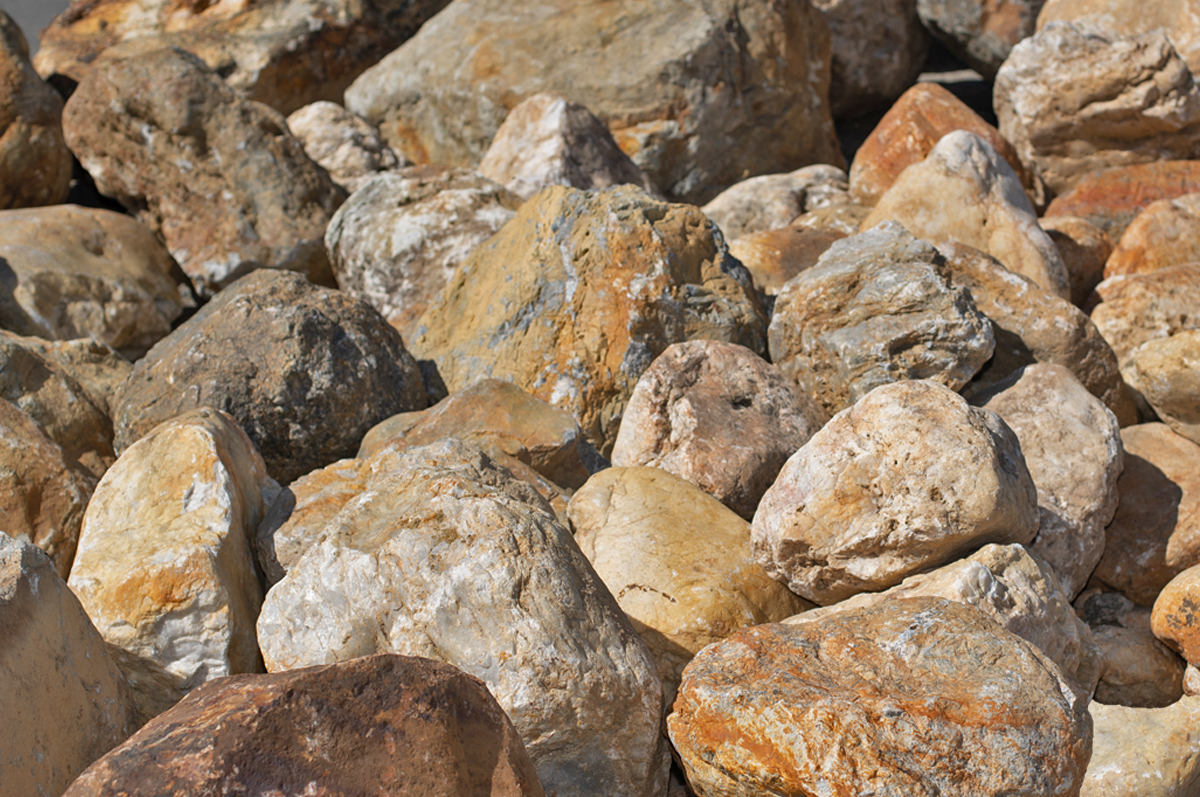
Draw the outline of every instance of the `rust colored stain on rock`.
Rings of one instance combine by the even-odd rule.
[[[1171,199],[1200,191],[1200,161],[1163,161],[1101,171],[1083,178],[1069,191],[1056,197],[1046,210],[1045,217],[1066,216],[1081,217],[1105,231],[1113,241],[1119,240],[1136,215],[1153,202],[1162,199]]]

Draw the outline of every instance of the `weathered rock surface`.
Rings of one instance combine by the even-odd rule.
[[[1200,568],[1193,566],[1175,576],[1163,589],[1154,604],[1151,621],[1151,628],[1156,637],[1174,650],[1178,651],[1189,664],[1195,665],[1200,664]]]
[[[58,364],[65,372],[79,384],[93,404],[106,415],[111,417],[113,397],[132,371],[132,364],[109,346],[87,339],[63,341],[49,341],[34,337],[12,336],[4,334],[0,338],[14,339],[23,346]]]
[[[1081,797],[1184,797],[1195,794],[1200,785],[1200,734],[1196,729],[1200,720],[1200,698],[1186,697],[1166,708],[1147,709],[1091,704],[1090,711],[1094,728],[1092,756],[1081,791]]]
[[[171,331],[171,323],[182,313],[186,299],[191,300],[190,289],[169,253],[148,228],[128,216],[100,209],[63,205],[0,212],[0,258],[6,266],[0,277],[0,326],[24,335],[34,335],[52,340],[91,338],[113,347],[132,360],[143,356],[152,345]]]
[[[1080,617],[1090,625],[1093,638],[1100,649],[1103,662],[1103,673],[1094,695],[1095,701],[1102,704],[1146,708],[1159,708],[1173,704],[1182,697],[1185,662],[1156,638],[1151,630],[1151,609],[1137,606],[1120,594],[1088,590],[1076,602]]]
[[[142,720],[158,715],[202,682],[225,675],[263,670],[254,625],[263,596],[252,551],[254,533],[278,490],[251,443],[231,417],[210,409],[199,409],[162,425],[127,450],[100,482],[86,512],[69,584],[104,638],[129,681]]]
[[[827,104],[831,38],[820,12],[806,3],[744,5],[731,0],[702,5],[674,0],[590,0],[583,2],[556,0],[533,6],[516,6],[505,0],[456,0],[401,47],[366,72],[346,91],[347,107],[378,126],[389,143],[414,161],[472,167],[478,162],[511,107],[539,92],[559,92],[589,109],[607,124],[621,147],[664,194],[674,200],[701,203],[745,176],[782,172],[811,163],[843,164]]]
[[[1196,443],[1200,443],[1200,331],[1182,331],[1170,337],[1154,339],[1145,343],[1131,354],[1126,374],[1131,386],[1141,394],[1161,419],[1177,433]]]
[[[483,680],[519,730],[548,794],[660,795],[665,789],[669,762],[660,734],[661,683],[650,654],[568,532],[532,490],[489,462],[464,453],[465,443],[449,442],[407,451],[391,476],[350,502],[330,521],[325,537],[314,543],[268,594],[259,621],[259,636],[269,671],[276,671],[381,652],[426,656],[448,662]]]
[[[485,377],[509,380],[533,395],[571,412],[602,455],[610,452],[626,402],[643,370],[672,343],[693,339],[726,340],[763,352],[765,319],[749,274],[731,257],[716,227],[696,207],[660,203],[635,187],[620,187],[593,194],[565,187],[551,187],[527,202],[497,236],[470,256],[427,311],[410,346],[417,357],[433,360],[451,393]]]
[[[418,794],[434,797],[541,797],[544,793],[516,730],[481,682],[448,665],[419,658],[380,655],[333,665],[265,675],[241,675],[206,684],[150,723],[133,738],[90,767],[68,792],[71,797],[106,796],[149,797],[163,794],[164,783],[179,793],[205,797],[269,790],[283,794],[315,793],[332,797],[387,797]]]
[[[1104,267],[1113,249],[1114,243],[1105,232],[1085,219],[1073,216],[1054,216],[1041,218],[1038,222],[1057,247],[1066,267],[1071,288],[1070,301],[1077,306],[1083,307],[1095,287],[1103,278]]]
[[[480,174],[504,186],[521,198],[527,199],[543,188],[552,185],[562,185],[587,190],[600,190],[618,185],[634,184],[653,194],[657,191],[648,178],[619,147],[604,123],[585,107],[557,94],[539,93],[525,99],[508,113],[477,167]]]
[[[398,335],[372,308],[339,292],[313,286],[296,274],[263,270],[246,277],[217,296],[137,363],[123,390],[114,419],[117,449],[121,452],[156,425],[197,407],[208,406],[228,412],[238,421],[260,451],[272,476],[285,483],[342,457],[353,456],[362,435],[376,423],[398,412],[424,408],[426,400],[418,369]]]
[[[772,484],[783,465],[827,420],[823,410],[808,396],[797,392],[779,370],[742,346],[715,341],[692,341],[671,346],[642,374],[632,392],[611,454],[614,466],[649,466],[665,470],[695,485],[749,522],[763,494]]]
[[[522,201],[496,182],[464,169],[420,166],[374,177],[336,212],[325,234],[325,242],[340,289],[372,304],[410,343],[422,314],[472,252],[512,219]]]
[[[1200,73],[1200,15],[1196,6],[1188,0],[1159,0],[1153,3],[1141,3],[1136,0],[1046,0],[1037,18],[1038,30],[1053,22],[1083,22],[1120,36],[1136,36],[1163,28],[1168,32],[1173,45],[1193,73]]]
[[[1097,286],[1096,293],[1101,302],[1092,310],[1091,319],[1117,355],[1123,365],[1134,352],[1148,341],[1170,337],[1178,333],[1200,329],[1200,316],[1194,311],[1200,304],[1200,263],[1165,268],[1151,273],[1119,276],[1104,281]]]
[[[1167,267],[1200,261],[1200,194],[1188,194],[1180,197],[1153,202],[1137,215],[1125,231],[1105,265],[1104,278],[1127,274],[1138,274],[1151,272]]]
[[[5,642],[0,648],[0,710],[5,718],[5,733],[0,745],[0,778],[6,794],[59,795],[91,763],[124,740],[136,729],[125,679],[107,652],[105,643],[74,596],[44,554],[35,547],[0,533],[0,632]]]
[[[995,346],[991,323],[978,311],[968,292],[952,286],[946,260],[928,243],[916,239],[895,222],[887,222],[876,228],[834,243],[815,265],[788,282],[778,295],[768,334],[771,361],[831,415],[849,406],[877,386],[905,379],[934,379],[956,390],[963,387],[992,355]]]
[[[664,685],[665,706],[671,706],[685,665],[705,646],[723,639],[740,628],[782,620],[813,606],[769,577],[750,557],[750,525],[689,483],[657,468],[615,467],[596,475],[572,497],[568,512],[575,539],[653,654]]]
[[[937,383],[924,380],[902,382],[877,388],[820,430],[787,463],[760,503],[751,529],[755,559],[773,576],[807,599],[826,606],[861,592],[887,589],[917,571],[945,563],[987,543],[1030,543],[1038,529],[1037,491],[1023,459],[1017,437],[996,413],[970,406],[961,397]]]
[[[1111,168],[1088,174],[1080,178],[1069,191],[1056,197],[1046,209],[1045,218],[1061,216],[1078,216],[1103,229],[1112,241],[1118,241],[1129,224],[1142,210],[1155,201],[1200,192],[1200,162],[1184,160],[1144,163],[1131,166]]]
[[[667,728],[697,794],[748,797],[766,792],[897,795],[1077,794],[1091,750],[1091,725],[1085,701],[1066,687],[1056,666],[1031,644],[1008,632],[973,608],[937,598],[905,598],[799,625],[764,625],[745,630],[701,652],[689,666]]]
[[[276,268],[300,272],[316,282],[329,282],[329,266],[322,240],[326,226],[345,195],[324,170],[307,157],[299,140],[292,136],[282,115],[264,105],[244,100],[198,58],[175,47],[127,57],[101,59],[86,75],[64,109],[63,124],[67,142],[103,194],[119,201],[164,240],[168,249],[199,291],[208,296],[256,268]]]
[[[1120,498],[1117,511],[1107,529],[1105,551],[1093,575],[1094,584],[1109,591],[1120,592],[1141,606],[1152,606],[1160,591],[1175,575],[1200,562],[1200,446],[1176,434],[1163,424],[1155,423],[1126,427],[1120,432],[1125,453],[1125,466],[1117,487]]]
[[[1134,37],[1111,35],[1084,24],[1051,23],[1041,31],[1017,45],[995,78],[994,101],[1000,131],[1013,145],[1024,162],[1042,179],[1053,196],[1069,190],[1091,171],[1163,160],[1187,160],[1200,152],[1200,93],[1187,66],[1162,30]]]
[[[41,76],[80,83],[98,57],[107,50],[133,57],[162,46],[178,46],[197,55],[241,94],[287,113],[318,100],[341,101],[344,90],[358,75],[414,33],[423,22],[443,7],[447,0],[420,0],[403,4],[350,2],[346,0],[254,0],[250,2],[174,2],[170,0],[72,0],[71,6],[44,30],[35,64]]]
[[[789,226],[781,228],[747,234],[728,243],[730,254],[742,263],[751,274],[755,285],[764,297],[777,295],[786,283],[798,274],[816,264],[820,257],[836,241],[846,237],[845,233],[802,226]]]
[[[1012,271],[1027,277],[1044,290],[1064,298],[1070,298],[1069,276],[1056,246],[1038,224],[1036,213],[1015,172],[986,140],[972,132],[960,130],[949,133],[938,142],[923,161],[908,166],[887,189],[863,223],[864,231],[889,218],[899,222],[916,237],[937,244],[957,241],[990,254]]]
[[[0,209],[57,204],[66,200],[70,185],[72,166],[71,155],[64,140],[61,127],[63,100],[54,90],[40,79],[30,63],[28,43],[19,27],[0,9]]]
[[[1052,566],[1069,601],[1083,589],[1105,550],[1105,529],[1114,516],[1118,502],[1117,484],[1124,462],[1119,425],[1114,414],[1084,388],[1068,370],[1058,365],[1036,364],[1021,369],[999,385],[982,406],[997,413],[1015,434],[1038,494],[1038,533],[1029,549]]]
[[[835,204],[818,208],[811,210],[796,218],[793,222],[794,226],[827,231],[839,232],[845,235],[851,235],[858,232],[862,222],[870,212],[871,207],[853,202],[842,204]]]
[[[993,79],[1016,44],[1035,32],[1038,15],[1045,0],[1004,0],[998,3],[987,0],[916,0],[917,11],[923,24],[952,52],[989,80]]]
[[[376,174],[397,169],[408,164],[383,142],[378,130],[364,120],[334,102],[318,101],[294,111],[287,119],[288,128],[301,143],[307,156],[327,170],[334,182],[351,195]]]
[[[762,175],[742,180],[723,191],[701,208],[706,216],[716,223],[728,240],[736,239],[751,233],[784,228],[808,211],[849,202],[847,174],[842,170],[829,165],[819,164],[805,167],[789,173]]]

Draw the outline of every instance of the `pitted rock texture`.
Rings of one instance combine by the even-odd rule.
[[[1167,338],[1158,338],[1146,342],[1131,354],[1126,371],[1127,379],[1166,424],[1179,434],[1195,443],[1200,443],[1200,331],[1182,331]]]
[[[1200,73],[1200,9],[1189,0],[1158,0],[1153,3],[1143,3],[1136,0],[1046,0],[1036,22],[1039,30],[1053,22],[1084,22],[1117,35],[1134,36],[1161,29],[1168,31],[1173,45],[1195,75]]]
[[[1105,265],[1104,278],[1120,275],[1148,273],[1167,267],[1200,261],[1200,192],[1153,202],[1137,215],[1125,231]]]
[[[1103,230],[1083,218],[1072,216],[1047,216],[1039,220],[1040,225],[1057,247],[1066,267],[1071,288],[1070,301],[1078,307],[1085,306],[1094,288],[1103,278],[1104,267],[1114,247],[1113,241]]]
[[[638,381],[632,393],[613,448],[612,461],[615,466],[649,466],[665,470],[697,486],[749,522],[763,494],[771,486],[786,460],[828,420],[821,408],[806,395],[799,393],[777,369],[743,346],[715,341],[691,341],[671,346],[655,360]]]
[[[468,258],[422,318],[420,332],[409,344],[416,357],[435,361],[442,379],[451,393],[488,376],[511,381],[534,396],[571,412],[600,453],[609,454],[628,398],[644,369],[672,343],[695,339],[714,339],[737,343],[760,353],[765,347],[765,318],[748,272],[730,256],[719,231],[696,207],[658,202],[639,189],[626,186],[593,193],[562,187],[550,187],[522,206],[516,217]]]
[[[293,135],[300,140],[307,155],[328,171],[334,182],[352,194],[377,173],[395,170],[408,164],[383,142],[378,130],[364,120],[334,102],[318,101],[294,111],[287,119],[288,126]]]
[[[1151,629],[1151,609],[1140,607],[1119,593],[1088,590],[1076,600],[1078,615],[1091,626],[1093,638],[1100,649],[1103,661],[1103,673],[1095,691],[1094,700],[1101,704],[1145,708],[1159,708],[1172,705],[1182,697],[1186,662],[1156,638]]]
[[[1200,264],[1186,264],[1166,268],[1146,274],[1124,275],[1105,280],[1096,287],[1096,294],[1100,302],[1091,312],[1091,319],[1124,365],[1138,348],[1149,341],[1170,337],[1183,332],[1200,330],[1200,316],[1194,309],[1200,306]]]
[[[620,146],[671,200],[702,203],[743,177],[791,170],[810,163],[843,164],[829,110],[830,33],[820,12],[807,3],[765,4],[723,0],[701,5],[681,0],[553,0],[535,5],[515,5],[505,0],[455,0],[407,42],[361,76],[346,92],[347,107],[379,127],[389,144],[415,162],[474,167],[512,107],[539,92],[557,92],[586,107],[609,127]]]
[[[380,654],[334,665],[266,675],[239,675],[202,686],[169,711],[151,721],[136,736],[94,764],[66,793],[72,797],[152,797],[163,794],[164,787],[198,797],[253,793],[299,794],[316,793],[329,797],[396,797],[421,794],[430,797],[544,797],[535,771],[511,723],[483,683],[450,666],[425,659]]]
[[[800,625],[763,625],[741,631],[701,652],[688,667],[668,728],[694,791],[700,796],[745,797],[764,794],[874,794],[882,796],[1077,795],[1091,751],[1092,730],[1086,702],[1062,682],[1058,667],[1028,642],[1008,632],[975,609],[942,598],[901,598]]]
[[[163,712],[200,683],[229,674],[263,671],[254,625],[263,597],[252,550],[254,533],[279,488],[267,475],[262,461],[245,434],[227,414],[201,408],[162,425],[127,450],[102,479],[87,508],[69,584],[100,631],[130,683],[142,721]]]
[[[313,286],[296,274],[263,269],[233,284],[139,360],[120,395],[114,419],[117,449],[121,452],[156,425],[199,406],[215,407],[232,415],[255,443],[273,476],[284,483],[340,458],[353,456],[361,436],[375,424],[396,413],[425,407],[426,398],[417,367],[398,334],[370,306],[339,292]]]
[[[1094,728],[1092,758],[1080,793],[1082,797],[1186,797],[1200,790],[1200,762],[1197,727],[1200,722],[1200,697],[1185,697],[1169,707],[1149,709],[1093,704],[1090,709]]]
[[[789,173],[763,175],[746,179],[732,185],[703,206],[702,210],[721,230],[727,239],[732,240],[751,233],[784,228],[808,211],[849,202],[847,174],[842,170],[832,166],[820,164],[805,167]]]
[[[340,289],[373,305],[410,343],[417,330],[417,322],[470,254],[512,219],[522,200],[499,184],[469,170],[421,165],[374,177],[336,212],[325,234],[325,244]]]
[[[1014,432],[993,411],[970,407],[961,397],[937,383],[921,380],[881,386],[832,420],[791,457],[759,505],[751,528],[755,558],[770,574],[804,597],[825,606],[861,592],[887,589],[918,570],[939,566],[987,543],[1030,543],[1038,529],[1037,492]]]
[[[1154,604],[1151,620],[1151,628],[1156,637],[1181,655],[1190,665],[1200,665],[1200,567],[1194,566],[1176,575],[1163,589]]]
[[[269,592],[257,625],[267,667],[272,672],[380,652],[420,655],[448,662],[482,679],[515,723],[548,794],[657,796],[666,790],[668,755],[661,733],[662,686],[652,656],[569,533],[531,489],[457,441],[407,450],[391,474],[346,504],[330,521],[325,533]]]
[[[923,24],[952,52],[989,80],[994,78],[1016,44],[1035,32],[1039,12],[1046,0],[921,0],[916,0],[917,12]]]
[[[835,242],[813,266],[788,282],[777,297],[768,335],[771,361],[831,415],[846,408],[878,386],[906,379],[934,379],[956,390],[964,387],[993,354],[995,343],[991,322],[977,309],[968,292],[952,286],[946,260],[932,245],[914,238],[897,222],[886,222],[875,229]]]
[[[284,116],[264,105],[243,99],[197,57],[174,47],[127,57],[102,59],[89,71],[65,107],[63,122],[67,143],[96,182],[99,192],[120,202],[163,239],[169,251],[202,294],[208,296],[258,267],[298,271],[314,281],[330,281],[329,266],[322,240],[326,225],[346,195],[304,152],[302,144],[289,131]]]
[[[1114,241],[1118,241],[1138,213],[1155,201],[1200,192],[1200,162],[1184,160],[1169,160],[1108,169],[1090,173],[1080,178],[1071,190],[1054,198],[1046,210],[1045,217],[1070,216],[1081,217],[1103,230]]]

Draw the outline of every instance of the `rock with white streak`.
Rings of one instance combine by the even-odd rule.
[[[318,101],[294,111],[287,119],[288,126],[294,136],[299,139],[309,157],[327,170],[334,182],[352,194],[377,173],[394,170],[409,164],[384,143],[376,128],[334,102]]]
[[[736,183],[719,194],[702,208],[705,215],[715,222],[727,239],[732,240],[753,233],[786,227],[806,212],[850,202],[848,177],[843,170],[829,165],[819,164],[805,167],[789,173],[756,176]]]
[[[1185,697],[1165,708],[1131,708],[1093,703],[1090,708],[1094,731],[1092,755],[1079,797],[1191,797],[1200,791],[1200,730],[1200,697]]]

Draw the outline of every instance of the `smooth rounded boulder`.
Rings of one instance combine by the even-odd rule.
[[[1177,575],[1165,586],[1155,602],[1152,612],[1151,627],[1156,637],[1174,650],[1178,651],[1190,665],[1200,664],[1200,567],[1193,566]]]
[[[1200,329],[1180,332],[1169,337],[1150,340],[1130,354],[1126,373],[1130,385],[1140,393],[1161,419],[1177,433],[1196,443],[1200,443]]]

